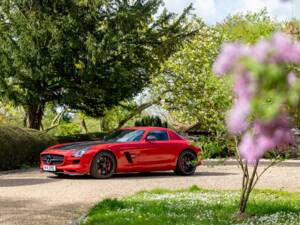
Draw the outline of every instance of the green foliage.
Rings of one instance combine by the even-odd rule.
[[[293,123],[296,127],[300,127],[300,102],[297,107],[291,107],[289,108],[289,112],[292,116],[292,125]]]
[[[144,225],[159,224],[163,225],[172,224],[180,224],[184,225],[193,224],[205,225],[218,224],[230,225],[235,224],[255,224],[259,225],[272,224],[298,224],[299,220],[300,206],[300,195],[297,193],[290,193],[275,191],[255,191],[249,203],[249,216],[239,217],[236,216],[236,206],[238,203],[239,195],[239,191],[227,191],[205,190],[194,186],[187,190],[174,191],[162,190],[156,190],[149,192],[142,192],[131,197],[119,200],[115,199],[107,199],[102,201],[92,208],[87,217],[81,224],[86,225],[98,224],[99,220],[102,224],[119,225],[123,224],[134,225]]]
[[[28,129],[24,129],[12,126],[2,125],[0,127],[0,144],[1,142],[0,151],[0,170],[16,169],[21,167],[23,165],[31,165],[39,163],[39,155],[41,151],[52,145],[56,143],[55,139],[45,133],[34,130]]]
[[[19,107],[15,107],[12,103],[5,101],[0,101],[0,124],[8,124],[16,126],[23,126],[24,122],[24,112],[23,108]]]
[[[286,74],[288,70],[287,65],[263,64],[250,59],[247,59],[245,62],[247,68],[253,75],[259,84],[258,91],[257,95],[253,99],[251,103],[252,105],[253,111],[257,117],[263,120],[267,121],[272,119],[281,111],[283,106],[297,107],[299,103],[300,83],[299,81],[294,83],[292,86],[287,84]],[[264,78],[268,77],[268,79]]]
[[[49,104],[47,104],[45,108],[42,122],[43,128],[45,131],[50,128],[51,128],[48,132],[50,135],[55,136],[65,136],[73,134],[81,133],[83,131],[79,121],[75,120],[79,114],[68,110],[66,110],[62,107],[58,109],[55,105]]]
[[[262,38],[270,36],[276,30],[281,28],[280,24],[276,23],[269,18],[266,11],[264,10],[258,13],[239,14],[228,17],[225,21],[214,26],[206,26],[198,22],[199,31],[192,41],[185,44],[183,48],[166,61],[159,76],[152,79],[152,91],[154,96],[160,96],[163,102],[162,106],[170,112],[172,116],[177,122],[192,125],[199,123],[201,130],[216,134],[216,136],[211,136],[201,143],[207,150],[207,157],[217,157],[231,155],[233,145],[231,140],[225,141],[227,137],[225,125],[226,112],[231,108],[233,96],[231,79],[226,77],[218,78],[212,73],[212,66],[224,42],[237,41],[247,43],[253,43]]]
[[[205,159],[216,158],[223,158],[235,156],[235,141],[228,137],[226,138],[214,136],[201,136],[197,142],[195,144],[199,146],[200,146],[203,151],[201,156]]]
[[[122,105],[117,105],[110,109],[105,112],[105,116],[102,119],[102,129],[103,131],[107,131],[115,129],[119,127],[119,123],[123,120],[135,110],[137,106],[137,104],[132,101],[128,101],[130,102],[122,102]],[[130,121],[131,124],[126,124],[127,126],[134,125],[134,121]]]
[[[168,125],[168,122],[166,121],[162,121],[159,116],[146,116],[142,118],[143,119],[138,120],[135,122],[135,126],[139,126],[144,127],[148,126],[159,127],[166,127],[167,129]]]
[[[155,95],[160,96],[164,99],[163,107],[168,110],[175,119],[181,123],[194,124],[200,122],[202,130],[215,131],[224,131],[224,114],[231,105],[231,99],[230,82],[227,80],[219,80],[212,72],[211,67],[219,51],[219,49],[224,39],[221,33],[210,27],[206,26],[202,26],[198,34],[191,42],[186,44],[184,48],[173,55],[165,64],[162,72],[160,76],[153,79],[153,91]]]
[[[103,116],[105,110],[115,105],[120,101],[135,96],[148,82],[151,74],[155,72],[160,68],[160,64],[172,54],[191,33],[186,19],[190,7],[179,17],[164,10],[159,16],[157,11],[162,4],[162,0],[132,1],[127,0],[121,1],[73,1],[1,0],[0,5],[0,71],[0,94],[17,105],[23,106],[26,112],[27,120],[27,126],[39,129],[45,105],[49,102],[67,105],[72,109],[77,109],[96,117]]]
[[[283,31],[288,33],[292,35],[296,40],[300,41],[300,21],[296,19],[292,19],[292,20],[284,24],[283,29]],[[300,127],[300,103],[295,107],[289,107],[288,109],[289,113],[292,117],[292,122],[295,127]],[[290,70],[295,72],[298,77],[299,80],[300,78],[300,66],[298,65],[290,65]]]
[[[82,131],[82,129],[80,125],[76,123],[72,122],[64,122],[62,123],[54,129],[48,133],[54,136],[67,136],[75,134],[80,134]]]
[[[263,37],[270,37],[274,31],[278,30],[281,26],[270,18],[266,9],[255,13],[237,14],[227,17],[223,23],[217,24],[216,29],[225,36],[225,41],[237,41],[249,44],[252,44]]]

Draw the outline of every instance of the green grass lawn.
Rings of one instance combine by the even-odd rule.
[[[174,191],[160,190],[156,190],[149,192],[141,192],[131,197],[120,200],[107,199],[99,203],[89,212],[88,217],[81,223],[85,225],[99,224],[120,225],[161,225],[176,224],[180,225],[207,224],[211,225],[214,224],[261,224],[265,225],[272,224],[300,225],[300,194],[266,190],[264,191],[254,191],[248,205],[247,212],[252,215],[246,219],[236,219],[235,214],[238,208],[239,192],[235,191],[226,191],[204,190],[194,186],[187,190]]]

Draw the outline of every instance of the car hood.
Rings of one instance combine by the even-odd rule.
[[[107,144],[111,144],[115,142],[101,141],[90,141],[88,142],[79,142],[63,144],[54,146],[49,148],[49,150],[58,150],[69,151],[80,150],[87,147],[98,145]],[[116,141],[115,143],[117,143]]]

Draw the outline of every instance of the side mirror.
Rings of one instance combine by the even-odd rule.
[[[155,141],[158,139],[154,136],[152,135],[148,135],[150,136],[147,136],[146,141],[153,142],[151,141]]]

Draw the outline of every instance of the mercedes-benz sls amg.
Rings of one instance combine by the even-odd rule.
[[[81,142],[61,144],[50,147],[41,153],[40,158],[40,167],[41,171],[51,172],[58,175],[69,174],[69,175],[82,174],[90,175],[96,178],[108,178],[117,173],[164,171],[172,170],[179,175],[190,175],[194,174],[196,168],[200,163],[197,157],[201,154],[201,149],[192,145],[182,137],[171,130],[166,128],[152,127],[134,127],[117,130],[100,141]]]

